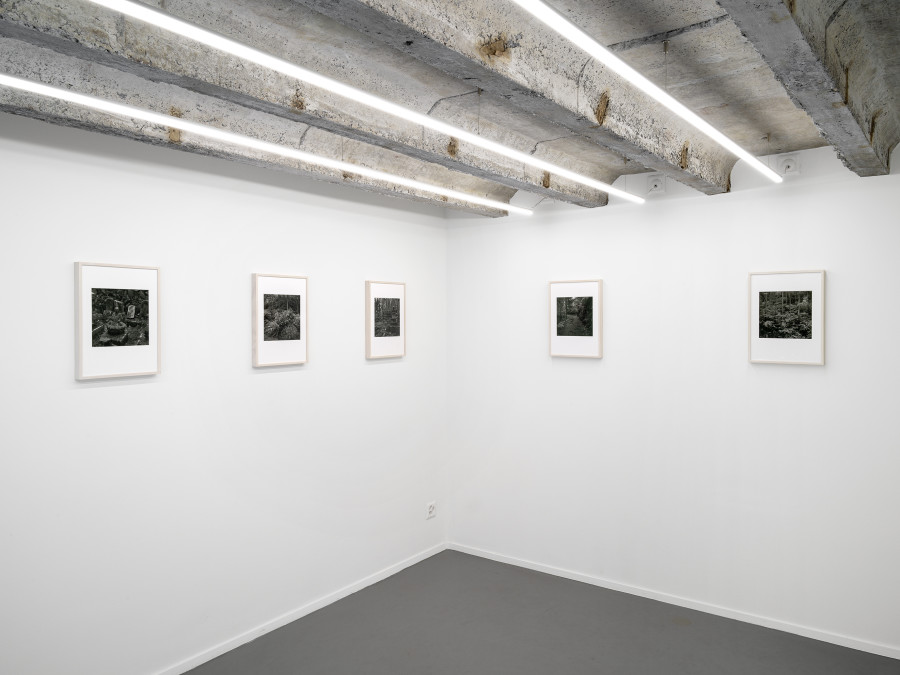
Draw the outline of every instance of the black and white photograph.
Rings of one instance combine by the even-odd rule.
[[[785,291],[768,291],[759,293],[759,337],[775,339],[812,339],[812,291]]]
[[[795,365],[824,365],[824,313],[825,271],[801,271],[794,272],[752,273],[749,280],[749,358],[752,363],[790,364]]]
[[[584,281],[562,281],[550,282],[550,356],[558,357],[602,358],[602,280],[586,280]]]
[[[593,297],[558,297],[557,302],[557,336],[593,336]]]
[[[75,262],[76,281],[76,380],[83,380],[153,375],[160,373],[159,306],[159,268],[125,265]]]
[[[365,319],[366,333],[365,338],[367,359],[376,359],[395,358],[405,356],[406,348],[405,321],[405,296],[406,284],[402,282],[388,282],[366,281],[366,310]]]
[[[265,324],[264,335],[264,341],[302,340],[302,295],[264,294],[264,320]]]
[[[293,366],[305,364],[308,358],[308,334],[309,318],[308,295],[308,278],[303,276],[264,274],[253,274],[253,366],[257,368],[275,366]]]
[[[92,321],[92,347],[115,347],[149,345],[149,289],[125,289],[91,288]]]
[[[374,298],[374,337],[396,337],[400,335],[400,298]]]

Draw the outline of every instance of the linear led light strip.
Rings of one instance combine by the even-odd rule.
[[[683,119],[704,134],[750,165],[754,169],[776,183],[781,183],[783,178],[762,162],[677,100],[627,64],[540,0],[511,0],[559,34],[586,52],[592,57]]]
[[[291,63],[194,25],[142,5],[126,0],[87,0],[93,3],[226,53],[289,76],[385,113],[414,123],[489,151],[635,203],[644,203],[644,199],[602,182],[547,162],[440,121]]]
[[[292,148],[229,132],[177,118],[96,98],[22,79],[0,74],[0,85],[23,91],[64,101],[110,114],[134,119],[179,130],[232,145],[240,146],[297,160],[304,163],[337,170],[418,190],[470,203],[521,215],[533,215],[531,210],[441,187],[342,161],[332,159],[297,150]]]

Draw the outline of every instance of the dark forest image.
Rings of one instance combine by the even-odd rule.
[[[557,297],[557,336],[593,336],[593,297]]]
[[[130,346],[149,345],[149,290],[91,288],[92,316],[92,347]]]
[[[374,337],[396,337],[400,335],[400,298],[374,298]]]
[[[298,295],[264,294],[264,341],[282,341],[301,340],[301,304],[302,296]]]
[[[812,339],[812,291],[782,291],[778,292],[759,292],[759,338],[796,339]]]

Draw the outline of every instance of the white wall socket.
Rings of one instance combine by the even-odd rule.
[[[426,519],[432,519],[436,517],[436,502],[429,502],[426,506]]]

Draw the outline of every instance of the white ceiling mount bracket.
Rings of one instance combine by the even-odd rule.
[[[780,175],[799,175],[801,172],[801,167],[799,159],[796,155],[786,155],[778,158],[778,167]]]
[[[665,194],[666,190],[666,184],[665,177],[661,174],[652,174],[647,177],[646,182],[646,195],[654,195]]]

